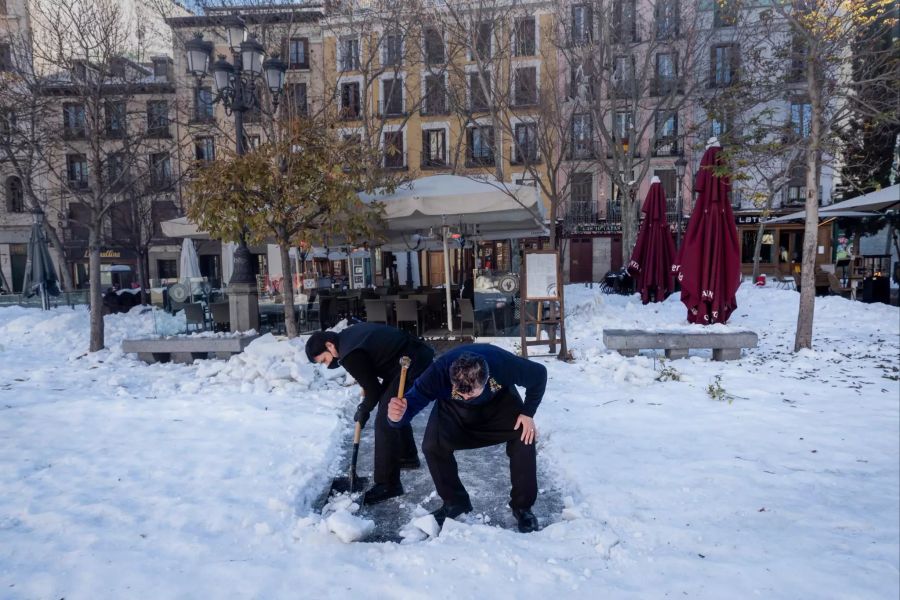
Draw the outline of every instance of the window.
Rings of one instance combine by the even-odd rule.
[[[571,40],[573,45],[583,45],[589,43],[592,38],[592,14],[591,9],[588,5],[580,4],[571,7]]]
[[[797,164],[790,169],[790,176],[786,193],[785,203],[791,205],[805,205],[807,192],[806,181],[806,168],[801,164]]]
[[[589,100],[593,97],[593,87],[592,82],[593,66],[591,61],[583,62],[578,62],[571,66],[570,79],[570,87],[569,96],[574,99]]]
[[[572,173],[572,181],[570,187],[570,197],[571,203],[569,209],[570,215],[580,221],[585,221],[594,220],[595,217],[593,209],[593,173],[585,172]]]
[[[125,134],[126,124],[126,106],[124,101],[106,101],[104,108],[106,136],[111,137],[120,137]]]
[[[715,137],[722,138],[731,132],[733,128],[733,117],[729,114],[724,113],[722,114],[717,114],[711,117],[710,118],[710,135]]]
[[[290,83],[285,86],[286,96],[287,101],[283,105],[283,110],[288,111],[288,117],[307,116],[308,112],[307,83]]]
[[[468,166],[494,165],[494,130],[492,126],[477,126],[469,128],[467,132],[468,142]]]
[[[796,100],[791,102],[790,111],[791,127],[794,134],[802,138],[806,138],[810,135],[811,119],[811,104],[805,100]]]
[[[359,42],[358,38],[354,37],[352,38],[345,38],[341,40],[341,56],[340,65],[342,71],[349,71],[359,69]]]
[[[9,44],[0,44],[0,71],[11,71],[13,68],[11,48]]]
[[[169,65],[166,59],[153,60],[154,77],[161,78],[166,78],[168,75],[168,69]]]
[[[170,155],[166,152],[156,153],[150,155],[150,175],[151,187],[154,189],[164,189],[170,186],[172,182],[172,175]]]
[[[0,15],[4,15],[8,14],[7,4],[7,0],[0,0]]]
[[[66,156],[67,162],[67,179],[70,187],[76,189],[86,189],[88,186],[88,164],[85,155],[81,154],[70,154]]]
[[[244,135],[244,147],[248,152],[251,151],[258,150],[260,146],[261,142],[261,136],[257,134],[252,135]]]
[[[25,212],[24,199],[24,190],[21,179],[16,176],[11,176],[7,178],[5,188],[6,186],[7,211],[11,213],[20,213]]]
[[[445,78],[441,75],[428,75],[425,79],[425,84],[426,96],[423,103],[423,114],[428,115],[432,115],[443,114],[447,112],[446,91]]]
[[[402,37],[398,34],[394,33],[385,35],[383,42],[382,55],[382,60],[383,66],[399,66],[402,62]]]
[[[677,114],[668,112],[657,112],[655,116],[655,139],[654,154],[657,156],[667,156],[676,155],[678,151],[677,139],[678,133],[678,123]]]
[[[193,120],[199,122],[208,122],[214,120],[214,108],[212,91],[210,87],[198,87],[194,89],[194,109]]]
[[[126,183],[124,171],[124,155],[121,153],[112,153],[107,156],[106,164],[107,176],[106,185],[112,190],[119,190]]]
[[[169,131],[168,102],[164,100],[156,100],[147,102],[147,113],[148,135],[155,137],[169,137]]]
[[[517,123],[514,128],[515,140],[515,145],[513,155],[513,162],[521,164],[528,164],[535,163],[538,159],[536,136],[536,123]]]
[[[357,82],[341,83],[341,118],[346,119],[355,119],[360,117],[360,84]]]
[[[479,23],[476,29],[475,50],[475,54],[482,60],[487,60],[491,58],[492,38],[493,27],[490,21]]]
[[[179,216],[179,212],[174,202],[170,200],[154,200],[151,204],[151,217],[153,224],[153,235],[156,239],[164,237],[161,227],[161,222],[170,220]],[[159,277],[177,277],[177,273],[174,275],[164,275],[160,269]],[[172,263],[177,263],[173,258]]]
[[[210,137],[200,137],[195,140],[195,159],[200,162],[211,162],[215,160],[215,147],[214,138]]]
[[[615,41],[621,43],[637,41],[636,15],[635,8],[635,0],[616,0],[613,10],[614,10],[613,19],[614,20],[612,33]]]
[[[384,159],[384,167],[390,169],[397,169],[405,167],[405,159],[403,135],[403,131],[385,132],[383,137]]]
[[[710,87],[725,87],[729,86],[737,80],[737,64],[739,55],[738,46],[735,44],[724,44],[710,47],[710,66],[709,83]]]
[[[309,68],[309,63],[308,50],[309,42],[307,38],[290,38],[288,41],[288,69],[305,69]]]
[[[634,128],[633,123],[633,114],[629,111],[618,111],[614,114],[613,135],[616,141],[627,145],[630,141],[630,135]]]
[[[748,230],[742,231],[741,255],[742,253],[742,263],[753,263],[758,230],[754,229]],[[760,263],[769,264],[773,263],[774,233],[772,230],[764,230],[762,237],[760,251]]]
[[[111,206],[108,215],[111,238],[118,241],[126,241],[131,239],[134,231],[132,213],[132,205],[128,202],[117,202]]]
[[[403,78],[394,78],[382,81],[382,110],[381,114],[388,116],[397,116],[403,114]]]
[[[587,113],[573,115],[572,120],[572,158],[591,158],[593,155],[593,144],[592,115]]]
[[[613,81],[612,92],[616,97],[625,98],[629,98],[633,96],[635,91],[634,86],[635,82],[634,71],[634,60],[632,56],[624,55],[619,55],[614,57],[613,62]]]
[[[427,27],[424,33],[424,51],[426,63],[430,65],[440,64],[444,62],[445,51],[443,39],[440,31],[433,27]]]
[[[808,62],[808,47],[805,40],[801,35],[798,34],[793,37],[791,45],[790,63],[788,77],[789,81],[795,82],[805,79],[806,66]]]
[[[726,27],[733,26],[737,23],[738,7],[735,0],[715,0],[713,3],[714,19],[714,27]]]
[[[656,95],[666,95],[672,92],[676,89],[677,81],[676,54],[672,52],[661,52],[656,55]]]
[[[679,36],[679,4],[678,0],[657,0],[655,7],[655,13],[656,39],[666,39]]]
[[[674,201],[676,193],[677,181],[675,169],[654,169],[654,175],[659,177],[663,190],[668,201]]]
[[[422,167],[441,167],[447,165],[446,155],[447,141],[446,137],[447,133],[445,129],[425,129],[422,133]]]
[[[68,103],[63,103],[64,137],[68,139],[84,138],[86,134],[86,122],[85,109],[82,104]]]
[[[537,71],[536,67],[523,67],[515,69],[514,88],[514,104],[517,106],[529,106],[537,104]]]
[[[178,261],[174,259],[157,259],[157,274],[159,279],[177,279],[178,275]],[[157,237],[162,236],[162,231],[160,227]]]
[[[16,114],[12,109],[6,108],[0,108],[0,137],[7,138],[11,136],[16,131]]]
[[[531,56],[535,55],[536,49],[536,27],[534,17],[518,18],[515,23],[515,52],[516,56]]]
[[[477,72],[473,72],[469,74],[470,92],[470,107],[472,111],[487,111],[489,106],[488,98],[490,97],[491,89],[491,83],[489,74],[485,74],[484,79],[484,86],[483,88],[481,78]]]

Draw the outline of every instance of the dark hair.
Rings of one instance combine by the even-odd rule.
[[[310,362],[315,362],[315,357],[327,351],[326,342],[330,342],[336,347],[338,347],[338,334],[331,331],[316,331],[307,340],[305,348],[306,354]]]
[[[467,394],[485,385],[488,378],[488,366],[486,361],[482,356],[469,352],[465,352],[452,362],[450,369],[450,376],[451,382],[455,388],[460,393]]]

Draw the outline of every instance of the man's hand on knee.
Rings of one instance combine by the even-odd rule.
[[[390,401],[388,407],[388,419],[395,423],[401,421],[407,409],[407,399],[394,397]]]
[[[520,414],[513,429],[516,430],[522,427],[521,440],[527,445],[532,444],[536,438],[537,433],[533,418],[523,414]]]

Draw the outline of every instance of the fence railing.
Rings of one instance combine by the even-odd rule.
[[[89,305],[89,290],[78,290],[71,292],[63,292],[58,296],[50,296],[49,301],[51,308],[63,306],[68,306],[72,308],[79,305]],[[0,306],[19,306],[40,308],[42,305],[40,295],[37,294],[28,298],[23,294],[0,294]]]

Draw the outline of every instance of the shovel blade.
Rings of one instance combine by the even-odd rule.
[[[357,492],[362,491],[368,487],[368,477],[363,477],[357,476],[353,481],[351,487],[351,481],[349,477],[335,477],[332,483],[330,494],[335,493]]]

